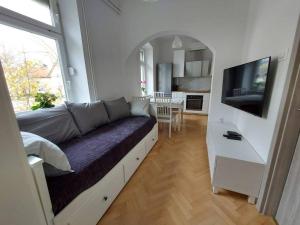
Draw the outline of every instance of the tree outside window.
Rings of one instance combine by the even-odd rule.
[[[50,93],[57,96],[56,104],[64,102],[65,94],[62,77],[55,40],[3,25],[0,25],[0,30],[1,34],[0,41],[0,58],[11,97],[14,108],[16,112],[30,110],[34,103],[34,99],[37,93]]]

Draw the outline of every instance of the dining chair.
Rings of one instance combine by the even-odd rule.
[[[153,95],[154,99],[157,98],[161,98],[165,97],[165,93],[163,92],[153,92]]]
[[[177,129],[178,131],[178,116],[172,112],[172,98],[164,97],[160,97],[162,98],[156,98],[155,101],[157,117],[157,121],[160,123],[168,123],[169,125],[169,138],[171,138],[172,126],[173,123],[175,123],[175,130]]]
[[[172,100],[177,101],[177,100],[180,101],[180,100],[183,101],[184,101],[185,96],[184,93],[184,92],[172,92]],[[178,121],[179,130],[181,130],[181,122],[182,124],[181,117],[181,113],[182,113],[181,109],[177,108],[175,109],[173,108],[172,112],[175,114],[179,114],[175,116],[179,116],[180,119]]]

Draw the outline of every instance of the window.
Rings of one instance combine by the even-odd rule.
[[[140,63],[140,67],[141,79],[140,83],[141,89],[142,94],[145,95],[146,95],[146,68],[145,57],[145,53],[143,49],[141,49],[139,53]]]
[[[39,21],[45,23],[49,25],[54,25],[52,18],[50,2],[50,0],[0,0],[0,6],[1,6],[8,9],[23,15]]]
[[[53,94],[57,96],[56,103],[61,103],[65,98],[65,94],[62,79],[62,74],[59,62],[55,40],[38,35],[0,24],[0,58],[14,108],[17,111],[31,110],[30,109],[34,102],[34,96],[39,92],[45,92]]]
[[[67,80],[64,75],[67,71],[64,50],[62,34],[55,30],[49,30],[49,24],[51,17],[49,0],[8,0],[10,1],[0,0],[0,5],[12,9],[16,10],[16,12],[24,14],[20,17],[19,13],[15,18],[15,13],[11,13],[11,15],[7,15],[8,10],[4,15],[0,12],[4,21],[0,21],[0,58],[4,72],[13,105],[16,112],[31,110],[35,100],[36,93],[47,93],[54,94],[57,98],[55,104],[63,103],[67,96],[64,85]],[[43,23],[37,25],[30,23],[30,26],[28,26],[26,14],[28,12],[26,7],[32,7],[31,16]],[[6,20],[6,17],[14,17],[16,20]],[[15,2],[15,4],[9,3],[10,2]],[[20,7],[22,4],[24,8]]]
[[[145,70],[145,56],[143,48],[141,51],[140,49],[140,63],[141,77],[141,81],[145,81],[146,77]]]
[[[154,63],[153,52],[153,48],[151,44],[147,43],[140,49],[139,54],[140,65],[141,83],[141,90],[143,95],[152,95],[154,91],[154,71],[153,67]]]

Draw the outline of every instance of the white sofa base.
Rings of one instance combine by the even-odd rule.
[[[156,123],[153,128],[119,163],[95,185],[83,192],[78,196],[55,217],[53,213],[48,189],[42,165],[42,159],[32,156],[28,158],[34,176],[37,189],[39,193],[41,204],[43,208],[46,220],[48,225],[96,225],[106,211],[123,188],[137,169],[138,167],[156,143],[158,139],[158,126]]]

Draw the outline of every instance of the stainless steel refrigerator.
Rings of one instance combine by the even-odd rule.
[[[156,87],[156,91],[161,92],[163,92],[167,94],[171,94],[172,92],[172,83],[173,77],[172,79],[173,71],[173,64],[171,63],[165,63],[161,64],[157,64],[157,76],[156,83],[157,83]]]

